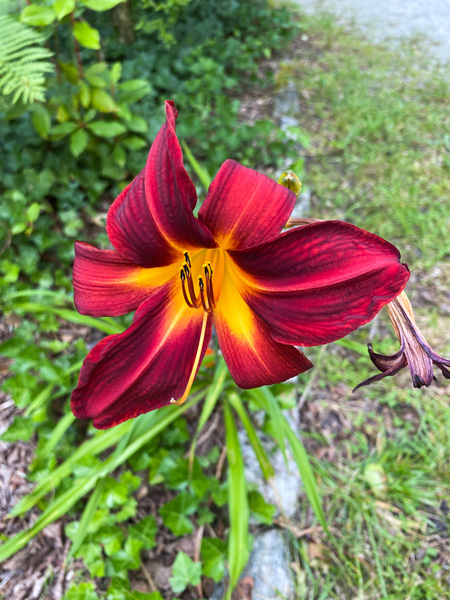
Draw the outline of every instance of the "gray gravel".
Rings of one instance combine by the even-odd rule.
[[[317,13],[324,10],[335,14],[339,22],[343,24],[354,24],[373,41],[397,40],[401,38],[422,37],[426,38],[431,42],[430,51],[433,56],[443,62],[450,61],[450,0],[293,0],[304,13],[311,14]]]

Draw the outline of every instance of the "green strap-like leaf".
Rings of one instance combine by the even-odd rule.
[[[309,460],[308,454],[302,442],[292,430],[288,422],[283,415],[283,419],[286,437],[291,447],[303,484],[306,495],[317,518],[320,524],[329,535],[330,534],[323,510],[320,496],[312,467]]]
[[[232,392],[228,398],[231,405],[239,417],[247,433],[248,438],[253,448],[262,472],[265,479],[268,480],[274,475],[274,471],[266,452],[260,441],[259,437],[239,395],[235,392]]]
[[[207,422],[210,417],[225,386],[228,372],[224,359],[220,356],[218,356],[213,380],[208,390],[194,437],[190,449],[190,464],[192,468],[197,442],[200,435]]]
[[[227,594],[227,600],[231,598],[231,594],[238,581],[240,575],[248,560],[249,554],[248,536],[249,510],[243,459],[236,426],[231,408],[227,402],[224,402],[224,415],[226,431],[226,440],[228,464],[228,489],[230,526],[228,540],[229,575],[230,585]]]

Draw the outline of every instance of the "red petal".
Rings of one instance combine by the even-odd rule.
[[[149,208],[156,224],[162,235],[169,240],[172,245],[182,251],[193,248],[211,248],[216,246],[215,241],[205,225],[193,216],[193,212],[197,199],[195,187],[184,167],[181,148],[175,132],[175,120],[178,114],[172,101],[166,101],[166,121],[157,136],[151,148],[145,170],[145,191]]]
[[[224,276],[220,299],[214,312],[214,322],[223,356],[234,380],[240,387],[245,389],[278,383],[296,375],[312,367],[312,363],[298,350],[292,346],[279,343],[272,339],[269,327],[256,315],[252,312],[241,296],[241,282],[235,279],[228,270],[228,275]]]
[[[158,229],[150,211],[145,194],[144,177],[143,170],[133,181],[130,185],[126,187],[113,203],[108,213],[106,229],[110,241],[119,253],[135,263],[145,267],[156,267],[169,264],[180,258],[180,252],[174,248]]]
[[[279,234],[289,218],[296,200],[295,194],[269,178],[232,160],[227,160],[220,168],[209,189],[206,199],[199,212],[199,219],[205,223],[220,246],[225,249],[232,248],[247,248],[265,241]]]
[[[94,316],[119,316],[135,310],[149,295],[152,289],[163,284],[178,272],[178,265],[161,268],[147,269],[136,265],[113,250],[100,250],[89,244],[82,242],[75,242],[75,259],[73,271],[74,299],[78,312]]]
[[[243,251],[235,251],[228,253],[245,273],[247,285],[243,293],[247,304],[269,325],[275,341],[303,346],[312,346],[327,343],[341,338],[371,320],[381,308],[401,292],[409,277],[408,268],[399,262],[400,254],[394,246],[377,236],[354,226],[340,221],[330,221],[317,223],[289,231],[268,243]]]
[[[81,369],[78,386],[72,394],[71,407],[75,416],[81,419],[92,419],[95,427],[102,429],[108,428],[141,414],[169,404],[171,399],[179,399],[184,393],[193,367],[199,344],[204,312],[200,310],[189,309],[182,298],[180,288],[167,284],[154,292],[140,307],[136,314],[132,325],[122,334],[109,336],[101,340],[88,354]],[[202,358],[205,352],[211,336],[212,321],[209,317],[202,347]]]
[[[216,245],[210,233],[205,226],[194,217],[192,212],[197,200],[195,187],[184,168],[181,149],[175,131],[175,121],[177,112],[172,101],[166,101],[166,122],[159,132],[150,150],[146,166],[128,187],[120,194],[111,207],[107,219],[107,233],[114,247],[125,257],[142,266],[148,267],[163,266],[183,258],[181,254],[184,250],[199,247],[212,247]]]

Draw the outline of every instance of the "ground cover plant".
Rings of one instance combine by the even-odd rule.
[[[36,167],[43,144],[51,150],[51,141],[37,139],[31,154],[15,148],[16,167],[7,166],[3,222],[5,235],[2,337],[3,370],[13,373],[2,385],[21,411],[4,395],[1,413],[15,418],[3,436],[4,478],[8,477],[8,494],[1,497],[3,511],[13,510],[14,519],[2,521],[4,570],[10,578],[1,589],[17,598],[30,596],[29,578],[37,596],[76,598],[157,599],[161,596],[208,597],[214,581],[237,578],[251,544],[244,527],[248,509],[262,526],[273,523],[274,509],[253,489],[247,496],[235,422],[236,415],[251,439],[265,478],[272,477],[271,461],[259,443],[252,417],[253,410],[265,410],[264,429],[282,449],[291,445],[303,474],[310,504],[303,503],[296,521],[276,520],[291,536],[298,595],[311,598],[384,597],[445,598],[448,587],[448,389],[442,381],[424,392],[409,389],[408,374],[400,373],[401,388],[388,379],[351,397],[351,388],[374,373],[363,343],[369,340],[386,353],[397,349],[380,317],[369,332],[360,331],[341,345],[313,351],[316,369],[293,383],[242,396],[229,394],[231,382],[218,355],[208,354],[188,403],[174,411],[152,413],[103,433],[75,421],[66,404],[86,352],[102,335],[122,331],[130,321],[79,316],[68,299],[73,240],[76,236],[105,243],[99,224],[116,192],[115,188],[139,160],[139,150],[127,152],[127,169],[113,168],[94,179],[96,150],[89,151],[84,165],[71,172],[86,176],[53,182]],[[422,329],[444,355],[450,354],[445,329],[448,275],[445,210],[438,201],[448,194],[448,168],[446,140],[448,87],[441,75],[425,62],[413,68],[408,54],[402,59],[346,35],[324,21],[307,23],[289,52],[293,62],[280,68],[279,81],[298,81],[300,99],[299,123],[310,134],[311,144],[305,153],[307,186],[312,190],[311,216],[346,219],[381,234],[400,246],[416,273],[410,287]],[[201,188],[230,149],[223,145],[230,136],[218,134],[211,155],[204,117],[192,116],[192,137],[184,136],[201,166],[191,157]],[[275,133],[269,150],[248,149],[248,157],[261,156],[260,170],[284,156],[284,167],[299,161],[298,153],[287,145],[281,150]],[[303,420],[302,438],[314,460],[314,474],[310,471],[303,447],[284,422],[283,409],[295,407],[299,401]],[[137,14],[137,21],[148,33],[153,27],[165,50],[171,41],[167,27]],[[14,126],[23,137],[33,129],[32,114],[26,113],[21,121],[4,121],[5,131]],[[71,138],[61,139],[52,154],[71,157]],[[224,436],[233,456],[228,467],[233,484],[227,487]],[[174,22],[183,15],[182,3],[171,4]],[[316,478],[323,497],[326,521],[317,500]],[[18,440],[32,440],[37,452],[30,466],[30,445]],[[415,174],[422,185],[405,187]],[[146,138],[146,134],[123,132],[123,136]],[[223,415],[217,400],[227,397]],[[90,12],[89,24],[101,27]],[[31,484],[20,474],[27,468]],[[89,188],[91,209],[85,207]]]
[[[278,81],[295,81],[299,95],[298,123],[310,134],[310,147],[305,151],[306,183],[311,192],[310,215],[322,218],[336,217],[358,223],[398,244],[413,274],[406,289],[413,302],[420,327],[444,355],[449,353],[449,252],[450,230],[448,216],[450,186],[448,136],[450,122],[448,110],[449,84],[445,68],[432,63],[423,45],[407,44],[395,52],[369,43],[335,26],[329,15],[305,23],[306,39],[296,39],[290,61],[282,66]],[[360,356],[336,346],[319,352],[311,381],[300,392],[302,438],[313,457],[328,523],[338,543],[333,547],[314,533],[312,539],[301,531],[308,519],[306,513],[299,519],[297,572],[300,598],[448,598],[449,579],[449,521],[448,517],[449,473],[449,384],[442,379],[425,391],[403,387],[410,375],[405,370],[397,375],[395,389],[389,378],[354,393],[350,391],[365,378],[372,375],[362,347]],[[371,342],[376,351],[388,355],[399,347],[387,334],[387,314],[381,313],[370,328],[363,328],[349,339],[353,344]]]

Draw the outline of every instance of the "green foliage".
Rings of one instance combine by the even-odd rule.
[[[123,332],[132,317],[98,319],[78,314],[73,305],[71,275],[74,240],[79,238],[105,246],[109,243],[103,230],[106,211],[114,197],[143,167],[150,144],[163,120],[163,100],[173,98],[180,110],[179,131],[194,176],[199,176],[199,192],[205,191],[212,176],[229,156],[255,166],[276,166],[290,144],[268,119],[247,125],[234,91],[245,80],[248,88],[273,84],[271,72],[259,63],[283,47],[295,29],[283,9],[271,10],[263,0],[252,3],[176,0],[120,3],[116,0],[31,0],[19,14],[0,18],[14,32],[5,36],[0,52],[6,53],[10,70],[35,61],[32,92],[13,85],[14,80],[0,79],[6,102],[0,117],[0,301],[2,311],[16,323],[13,337],[0,345],[0,353],[11,361],[11,375],[3,385],[21,411],[1,438],[6,441],[29,440],[36,444],[36,456],[28,472],[36,487],[13,510],[14,515],[24,515],[30,510],[40,511],[28,530],[18,532],[0,546],[0,562],[15,553],[53,521],[67,516],[66,535],[72,542],[67,560],[82,559],[88,577],[108,580],[99,586],[75,580],[64,600],[161,600],[159,593],[144,594],[130,589],[129,572],[140,568],[143,553],[153,550],[161,526],[165,536],[189,535],[194,529],[228,519],[227,500],[233,498],[229,541],[204,537],[201,564],[180,553],[173,567],[172,582],[174,594],[199,583],[202,575],[218,581],[226,575],[227,547],[244,550],[228,559],[233,586],[248,556],[247,528],[249,499],[254,513],[268,524],[273,509],[251,491],[249,497],[242,476],[242,459],[231,462],[229,480],[216,471],[220,453],[218,446],[199,454],[196,448],[212,419],[217,418],[219,401],[232,386],[223,358],[206,359],[190,401],[181,408],[157,411],[104,432],[79,424],[70,412],[69,399],[86,352],[102,335]],[[167,497],[154,515],[137,513],[137,490],[142,482],[163,486]],[[257,441],[256,431],[239,395],[232,408],[243,422],[267,477],[271,474],[269,461]],[[197,426],[181,416],[200,399],[205,399]],[[236,428],[227,423],[231,458],[237,450]],[[8,10],[17,11],[17,3],[11,3]],[[237,515],[238,502],[245,508]],[[13,35],[17,48],[7,39]]]
[[[195,562],[182,551],[178,553],[172,568],[172,576],[170,579],[171,586],[174,593],[181,593],[190,585],[197,585],[200,583],[202,570],[202,566],[200,562]]]
[[[54,68],[49,60],[52,55],[51,51],[43,47],[44,39],[30,28],[18,22],[13,18],[7,15],[0,15],[0,29],[2,33],[0,44],[0,93],[4,98],[4,102],[16,103],[20,100],[25,104],[45,100],[45,74],[53,72]],[[30,6],[26,9],[38,8]]]

